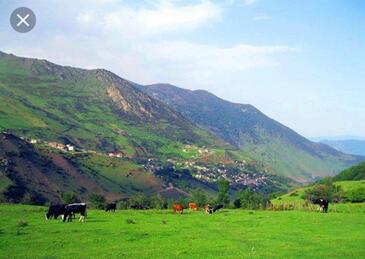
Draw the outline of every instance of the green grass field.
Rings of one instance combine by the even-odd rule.
[[[334,213],[322,214],[314,212],[294,211],[277,212],[265,211],[224,210],[212,215],[206,215],[202,212],[188,212],[181,215],[173,214],[170,210],[164,211],[149,210],[145,211],[119,211],[109,214],[102,211],[89,210],[88,217],[84,223],[76,221],[69,223],[63,223],[58,220],[45,221],[44,216],[45,208],[41,207],[21,205],[8,205],[2,204],[0,208],[0,258],[124,258],[273,258],[321,258],[325,257],[338,258],[365,258],[365,227],[364,212],[350,213]],[[21,220],[28,224],[20,224]]]
[[[311,188],[310,186],[306,187],[298,188],[290,192],[276,198],[270,201],[275,205],[279,205],[281,204],[286,205],[292,204],[295,208],[300,207],[304,204],[305,204],[305,200],[303,198],[306,189]],[[344,192],[348,192],[355,189],[360,188],[365,188],[365,180],[361,180],[359,181],[342,181],[334,182],[334,184],[341,187]],[[340,203],[339,207],[343,207]]]

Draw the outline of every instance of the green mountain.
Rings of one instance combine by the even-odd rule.
[[[199,127],[171,107],[141,91],[138,85],[103,69],[89,70],[60,66],[44,60],[22,58],[0,52],[0,129],[3,133],[0,137],[0,180],[0,194],[6,201],[23,202],[28,200],[45,201],[60,200],[63,193],[70,191],[75,192],[81,197],[86,197],[91,193],[99,193],[111,200],[142,192],[148,195],[160,194],[168,197],[185,196],[198,187],[213,197],[217,191],[216,182],[222,176],[231,181],[231,193],[248,186],[264,193],[286,189],[293,184],[292,180],[272,174],[268,167],[251,159],[240,150],[213,134]]]
[[[200,129],[188,120],[163,103],[152,98],[138,89],[135,84],[121,78],[112,73],[102,69],[90,70],[59,66],[44,60],[20,58],[0,52],[0,130],[10,130],[18,135],[45,140],[68,143],[80,148],[104,151],[119,151],[128,156],[190,156],[181,152],[182,144],[206,145],[224,147],[229,146],[223,141]]]
[[[365,162],[363,162],[359,164],[351,167],[343,171],[339,174],[334,177],[333,179],[336,181],[344,181],[361,180],[365,180]]]
[[[219,98],[209,92],[200,90],[192,91],[165,84],[156,84],[147,86],[140,86],[140,88],[151,96],[165,103],[198,125],[203,129],[207,130],[225,140],[241,150],[248,156],[256,160],[261,161],[272,167],[272,171],[280,175],[289,176],[298,181],[307,182],[319,177],[334,175],[349,166],[360,161],[362,157],[344,154],[326,145],[312,142],[303,137],[287,127],[268,117],[251,105],[232,103]]]

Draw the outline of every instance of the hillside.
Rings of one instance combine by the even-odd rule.
[[[350,154],[365,156],[365,140],[348,139],[346,140],[327,140],[325,139],[320,141],[320,142],[330,146],[340,151],[345,153]]]
[[[302,198],[306,190],[312,187],[313,186],[309,186],[307,187],[298,188],[288,193],[278,197],[270,201],[275,205],[284,204],[300,205],[305,204],[306,201]],[[340,186],[343,191],[343,198],[346,200],[347,197],[350,196],[352,191],[355,191],[359,189],[363,190],[364,195],[365,193],[365,180],[361,180],[359,181],[338,181],[333,183],[337,186]]]
[[[326,145],[312,142],[303,137],[287,127],[268,117],[251,105],[232,103],[219,98],[209,92],[200,90],[192,91],[165,84],[157,84],[146,86],[140,86],[140,88],[151,96],[167,104],[201,127],[222,138],[242,151],[253,159],[261,161],[272,167],[273,172],[282,175],[292,177],[298,181],[307,182],[319,177],[334,175],[349,166],[360,161],[362,157],[344,154]]]
[[[84,197],[94,192],[102,194],[108,198],[129,196],[139,192],[148,195],[158,194],[171,197],[185,195],[195,188],[200,188],[211,196],[217,193],[216,180],[223,176],[231,182],[232,192],[248,186],[264,193],[286,189],[293,184],[292,180],[272,174],[268,167],[254,161],[230,144],[213,134],[202,129],[167,105],[151,97],[140,90],[136,84],[103,69],[89,70],[60,66],[44,60],[22,58],[0,52],[0,132],[13,137],[18,148],[13,152],[11,145],[2,142],[2,159],[13,161],[16,166],[0,173],[1,182],[0,190],[8,201],[23,201],[28,195],[48,201],[59,200],[64,192],[73,191]],[[72,152],[65,152],[67,145],[72,147]],[[12,189],[25,191],[17,194]],[[46,179],[47,186],[42,179]]]
[[[11,134],[7,134],[1,133],[0,138],[0,197],[9,202],[20,202],[41,204],[47,201],[61,201],[63,193],[70,192],[76,192],[80,198],[85,198],[92,193],[97,193],[103,195],[109,200],[119,199],[136,193],[143,192],[151,194],[164,190],[164,187],[161,181],[147,172],[142,167],[127,161],[111,158],[101,155],[88,153],[68,154],[42,146],[36,147],[17,137]]]
[[[132,83],[119,77],[112,73],[102,69],[90,70],[59,66],[44,60],[21,58],[11,55],[0,53],[0,130],[7,130],[22,136],[71,144],[79,148],[84,148],[108,152],[117,151],[122,152],[127,156],[163,156],[178,157],[187,154],[182,154],[181,150],[184,144],[204,145],[225,147],[227,144],[197,127],[189,121],[166,105],[150,97],[142,92]]]
[[[365,162],[363,162],[359,164],[351,167],[343,171],[339,174],[334,177],[333,179],[336,181],[346,181],[361,180],[365,180]]]

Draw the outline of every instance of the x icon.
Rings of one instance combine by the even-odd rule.
[[[26,20],[29,16],[29,14],[28,14],[24,17],[23,17],[19,14],[17,14],[17,16],[20,20],[17,25],[18,28],[21,24],[25,23],[24,24],[28,27],[30,26],[28,22]]]

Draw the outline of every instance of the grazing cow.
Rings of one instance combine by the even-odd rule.
[[[115,212],[116,208],[116,203],[110,203],[105,206],[105,211],[107,212],[111,211]]]
[[[189,204],[188,202],[189,209],[192,210],[197,211],[198,209],[198,205],[195,203],[190,202]]]
[[[175,213],[178,213],[183,214],[183,210],[184,210],[183,206],[180,204],[173,204],[173,209]]]
[[[65,210],[66,204],[53,204],[55,205],[50,205],[48,211],[45,215],[46,219],[48,220],[52,218],[57,219],[58,217],[59,216],[64,214]]]
[[[206,214],[212,214],[212,207],[208,204],[206,205],[205,205],[204,209]]]
[[[74,204],[69,204],[65,206],[65,210],[63,216],[63,222],[68,221],[72,221],[72,215],[77,214],[75,213],[80,213],[80,217],[79,221],[85,222],[84,221],[86,214],[86,203],[72,203]]]
[[[223,208],[224,206],[221,204],[220,204],[213,206],[213,210],[212,208],[213,212],[215,212]]]
[[[323,213],[327,213],[328,211],[329,201],[326,199],[315,199],[317,200],[312,200],[313,204],[315,204],[319,205],[319,211]]]

